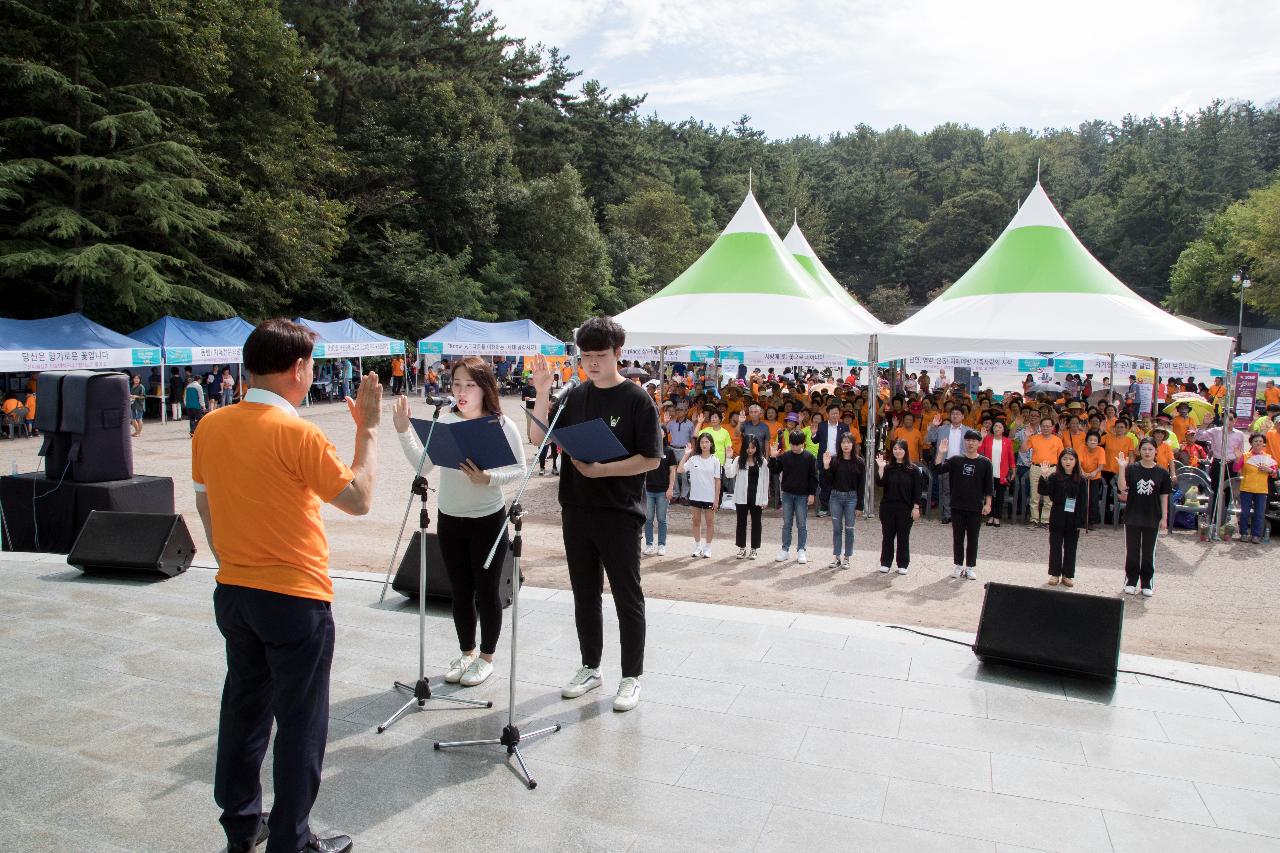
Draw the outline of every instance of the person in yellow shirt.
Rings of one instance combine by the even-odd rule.
[[[1234,470],[1241,475],[1240,496],[1239,532],[1240,540],[1260,544],[1265,521],[1265,515],[1271,480],[1277,477],[1277,458],[1267,454],[1265,436],[1254,431],[1249,437],[1249,453],[1235,461]]]
[[[1046,415],[1040,421],[1040,432],[1027,438],[1027,446],[1031,451],[1030,482],[1030,494],[1039,495],[1038,486],[1041,477],[1052,473],[1064,448],[1063,440],[1054,433],[1054,420]],[[1034,519],[1028,522],[1031,527],[1040,524],[1042,519],[1047,517],[1052,508],[1052,504],[1049,498],[1041,496]]]
[[[201,419],[191,444],[191,475],[197,509],[218,569],[213,600],[216,622],[225,639],[227,670],[222,699],[213,790],[230,850],[252,850],[262,830],[260,771],[275,720],[275,797],[268,822],[273,850],[351,850],[349,837],[318,840],[308,831],[308,818],[319,789],[329,721],[329,682],[335,642],[328,542],[320,509],[325,502],[350,515],[367,515],[373,501],[382,388],[375,372],[360,383],[356,399],[347,403],[355,428],[355,458],[349,467],[319,427],[296,414],[314,379],[313,334],[305,327],[283,319],[265,321],[250,334],[243,348],[243,361],[254,382],[242,403],[217,409]]]

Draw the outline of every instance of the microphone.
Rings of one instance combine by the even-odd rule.
[[[451,395],[428,395],[424,397],[424,402],[428,405],[439,407],[453,407],[456,403],[455,398]]]
[[[577,376],[573,376],[568,380],[560,390],[552,393],[550,398],[552,403],[558,403],[573,389],[581,384],[581,380]]]

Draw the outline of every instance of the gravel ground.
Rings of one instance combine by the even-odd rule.
[[[876,572],[881,535],[877,520],[860,518],[851,570],[829,570],[831,533],[829,520],[809,517],[809,564],[773,562],[780,540],[779,511],[766,511],[761,559],[750,562],[734,560],[733,512],[720,512],[711,559],[692,559],[689,511],[683,507],[672,507],[667,557],[643,560],[644,588],[653,597],[828,614],[907,625],[975,631],[983,597],[981,580],[1032,585],[1044,583],[1047,563],[1047,533],[1007,523],[1002,529],[982,528],[977,581],[951,580],[950,529],[939,524],[936,513],[916,524],[912,540],[913,561],[908,576]],[[1273,608],[1280,578],[1271,544],[1201,543],[1193,532],[1182,532],[1159,539],[1155,598],[1127,597],[1123,649],[1128,652],[1280,675],[1280,623]],[[354,519],[326,506],[332,570],[386,571],[405,510],[412,472],[400,452],[387,403],[381,430],[377,497],[370,515]],[[536,586],[567,588],[554,476],[534,476],[525,497],[525,579]],[[190,483],[189,441],[185,423],[148,423],[134,445],[136,473],[174,477],[178,511],[184,514],[201,551],[208,554]],[[1106,528],[1081,534],[1076,593],[1118,595],[1123,582],[1124,533]],[[345,405],[320,404],[301,411],[323,427],[345,458],[350,459],[354,439]],[[0,440],[0,469],[8,473],[15,458],[23,472],[38,468],[38,439]],[[524,423],[518,399],[503,398],[507,414]]]

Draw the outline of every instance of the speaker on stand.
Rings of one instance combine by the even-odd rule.
[[[67,558],[67,563],[86,572],[143,572],[171,577],[186,571],[194,560],[195,546],[182,516],[174,514],[95,511],[90,513]]]

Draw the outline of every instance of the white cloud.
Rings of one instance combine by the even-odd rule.
[[[790,78],[782,74],[768,73],[727,74],[671,79],[646,82],[638,81],[618,87],[619,91],[648,95],[646,106],[694,104],[722,101],[726,99],[741,99],[749,95],[780,91],[791,83]]]

